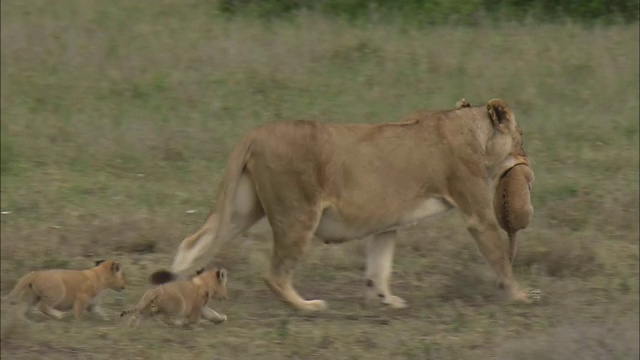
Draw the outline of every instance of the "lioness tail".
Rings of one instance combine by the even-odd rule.
[[[218,223],[215,236],[210,247],[207,251],[209,253],[215,253],[229,238],[230,233],[228,228],[231,221],[231,217],[233,213],[233,203],[239,179],[247,163],[249,157],[253,139],[250,137],[246,137],[234,148],[230,156],[228,163],[218,195],[217,205]]]

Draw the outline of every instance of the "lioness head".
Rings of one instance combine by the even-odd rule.
[[[498,164],[494,174],[499,175],[503,174],[512,167],[518,164],[524,164],[529,165],[529,160],[527,155],[524,150],[522,140],[523,134],[517,124],[515,117],[508,104],[503,99],[492,99],[486,104],[487,113],[493,125],[494,131],[494,135],[487,144],[487,154],[492,164]],[[504,157],[505,153],[508,156]]]
[[[227,270],[223,268],[214,268],[206,269],[202,268],[196,271],[196,277],[192,280],[201,281],[207,285],[211,291],[210,292],[210,296],[225,300],[228,299],[227,282]]]
[[[99,260],[94,264],[105,278],[107,287],[116,291],[120,291],[124,290],[126,286],[126,282],[124,273],[121,268],[121,265],[117,262],[110,260]]]

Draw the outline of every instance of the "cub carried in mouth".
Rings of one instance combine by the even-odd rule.
[[[531,204],[530,193],[534,176],[533,172],[527,164],[519,164],[508,170],[500,179],[494,196],[494,211],[499,224],[507,233],[509,239],[510,259],[512,263],[515,259],[517,248],[517,244],[516,235],[518,231],[526,228],[529,224],[533,215],[533,208]]]
[[[206,270],[202,268],[196,272],[196,276],[190,279],[171,282],[148,289],[135,307],[121,312],[120,317],[132,314],[128,322],[129,326],[137,327],[145,318],[160,315],[163,321],[170,325],[189,327],[196,326],[202,317],[214,323],[220,323],[227,320],[227,316],[218,313],[206,305],[214,297],[221,299],[227,299],[227,271],[222,268],[212,268]]]
[[[98,296],[103,290],[108,288],[117,291],[125,290],[126,283],[124,274],[119,263],[111,260],[98,260],[93,268],[85,270],[73,270],[55,269],[35,271],[28,273],[20,279],[10,294],[3,298],[13,304],[19,304],[15,314],[18,318],[26,320],[25,314],[33,307],[37,305],[38,309],[44,314],[59,320],[63,318],[65,311],[72,310],[76,319],[80,319],[86,310],[99,316],[103,319],[108,318],[98,305]]]

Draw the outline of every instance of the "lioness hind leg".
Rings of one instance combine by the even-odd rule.
[[[366,279],[365,302],[371,304],[379,301],[393,308],[403,308],[407,306],[405,300],[397,296],[392,295],[389,288],[389,281],[391,274],[395,243],[397,231],[391,231],[379,234],[368,240],[367,249],[366,274]]]
[[[293,307],[300,310],[322,310],[327,308],[326,302],[322,300],[306,300],[299,295],[292,285],[292,279],[295,267],[308,248],[316,228],[319,222],[321,210],[312,210],[304,214],[298,214],[285,217],[293,220],[291,221],[269,221],[273,229],[274,244],[269,275],[267,279],[267,284],[274,294]]]

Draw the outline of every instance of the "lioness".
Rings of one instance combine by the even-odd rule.
[[[201,269],[196,272],[196,276],[191,279],[173,282],[155,287],[146,291],[137,305],[133,308],[122,311],[120,317],[133,313],[128,323],[129,326],[138,326],[145,317],[162,315],[162,320],[169,325],[186,326],[190,327],[197,324],[202,316],[206,319],[215,323],[225,322],[228,316],[220,314],[206,306],[210,299],[214,297],[223,299],[227,299],[227,277],[225,269],[215,268],[206,270]]]
[[[300,120],[262,125],[243,137],[231,153],[218,194],[217,208],[197,231],[182,241],[169,271],[157,271],[152,278],[157,283],[184,276],[209,259],[226,241],[233,239],[266,215],[272,229],[274,245],[266,283],[275,294],[296,309],[316,310],[327,308],[324,300],[304,300],[293,287],[292,276],[296,265],[307,249],[313,235],[327,242],[341,242],[373,235],[368,241],[366,265],[366,299],[375,298],[392,307],[405,307],[405,301],[391,293],[389,285],[397,229],[412,225],[422,219],[455,207],[463,214],[470,233],[500,281],[500,287],[511,300],[529,301],[527,293],[520,289],[513,275],[507,243],[502,241],[493,208],[495,182],[504,172],[518,164],[529,164],[522,146],[522,136],[510,107],[502,99],[493,99],[483,106],[472,106],[446,111],[424,111],[400,122],[377,124],[337,124]]]
[[[27,274],[20,279],[10,294],[6,295],[3,300],[9,300],[11,304],[19,303],[19,307],[15,314],[21,319],[26,319],[25,314],[36,304],[41,312],[56,319],[62,319],[64,315],[63,311],[73,310],[75,318],[80,319],[86,309],[105,320],[107,317],[98,304],[98,295],[105,289],[109,288],[119,292],[125,289],[126,283],[125,276],[119,263],[111,260],[98,260],[94,267],[86,270],[65,270],[57,269],[34,271]]]

